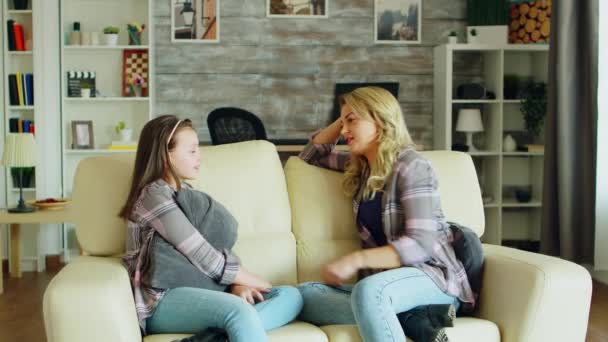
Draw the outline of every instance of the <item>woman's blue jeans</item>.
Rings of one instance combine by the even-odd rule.
[[[176,288],[167,291],[156,308],[153,315],[146,320],[146,330],[148,334],[171,333],[197,333],[209,328],[219,328],[225,330],[231,342],[253,342],[268,341],[265,331],[274,329],[284,325],[296,318],[302,308],[303,302],[300,293],[296,288],[289,286],[272,287],[270,294],[264,294],[265,301],[252,305],[235,295],[228,293],[195,288]]]
[[[338,324],[356,324],[364,342],[400,342],[405,341],[405,336],[396,314],[407,311],[419,306],[431,304],[453,304],[458,308],[459,303],[457,299],[445,293],[421,270],[411,267],[403,267],[378,273],[363,279],[354,285],[337,287],[333,287],[316,282],[301,284],[298,288],[302,294],[304,301],[304,306],[298,319],[320,326]]]

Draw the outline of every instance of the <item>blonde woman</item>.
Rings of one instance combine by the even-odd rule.
[[[308,283],[298,286],[304,298],[304,307],[299,318],[318,325],[343,324],[356,324],[364,341],[405,341],[402,323],[407,328],[407,322],[398,318],[397,314],[432,304],[441,304],[445,306],[474,305],[475,300],[462,264],[455,256],[451,243],[452,234],[442,212],[435,173],[430,162],[415,151],[398,102],[387,90],[375,87],[364,87],[347,94],[340,99],[341,111],[340,118],[314,135],[299,157],[310,164],[345,172],[343,186],[346,194],[352,196],[357,226],[363,249],[343,256],[325,266],[323,272],[324,283]],[[440,328],[415,333],[419,340],[447,341],[444,330]],[[348,152],[335,151],[335,144],[341,134],[350,148]],[[344,285],[345,281],[359,272],[360,279],[355,285]]]

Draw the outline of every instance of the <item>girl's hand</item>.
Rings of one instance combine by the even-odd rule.
[[[266,288],[254,288],[242,285],[235,285],[237,284],[231,286],[231,293],[241,298],[252,305],[255,305],[256,298],[260,303],[264,301],[263,293],[268,293],[271,291]]]
[[[362,257],[360,253],[356,252],[337,259],[324,267],[322,276],[325,282],[331,285],[339,286],[355,275],[362,266]]]

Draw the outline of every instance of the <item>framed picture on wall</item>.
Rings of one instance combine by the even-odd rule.
[[[329,0],[266,0],[267,4],[266,6],[267,10],[267,17],[284,18],[328,18],[328,4]]]
[[[182,42],[189,43],[215,43],[219,42],[220,29],[219,12],[219,0],[171,0],[171,42],[176,43]]]
[[[421,44],[421,17],[422,13],[421,6],[421,0],[375,0],[374,9],[374,31],[375,43],[396,44]]]
[[[71,121],[72,137],[72,149],[94,149],[94,145],[93,122],[89,120],[87,121]]]

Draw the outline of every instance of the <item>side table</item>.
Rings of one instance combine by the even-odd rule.
[[[67,208],[51,210],[38,210],[31,213],[10,213],[5,209],[0,210],[0,224],[10,224],[10,240],[11,252],[9,256],[10,268],[10,275],[17,278],[21,278],[21,259],[20,250],[21,228],[21,224],[58,224],[71,222],[71,211],[69,206]],[[3,281],[2,264],[0,261],[0,294],[3,293]],[[0,257],[2,254],[2,244],[0,244]]]

